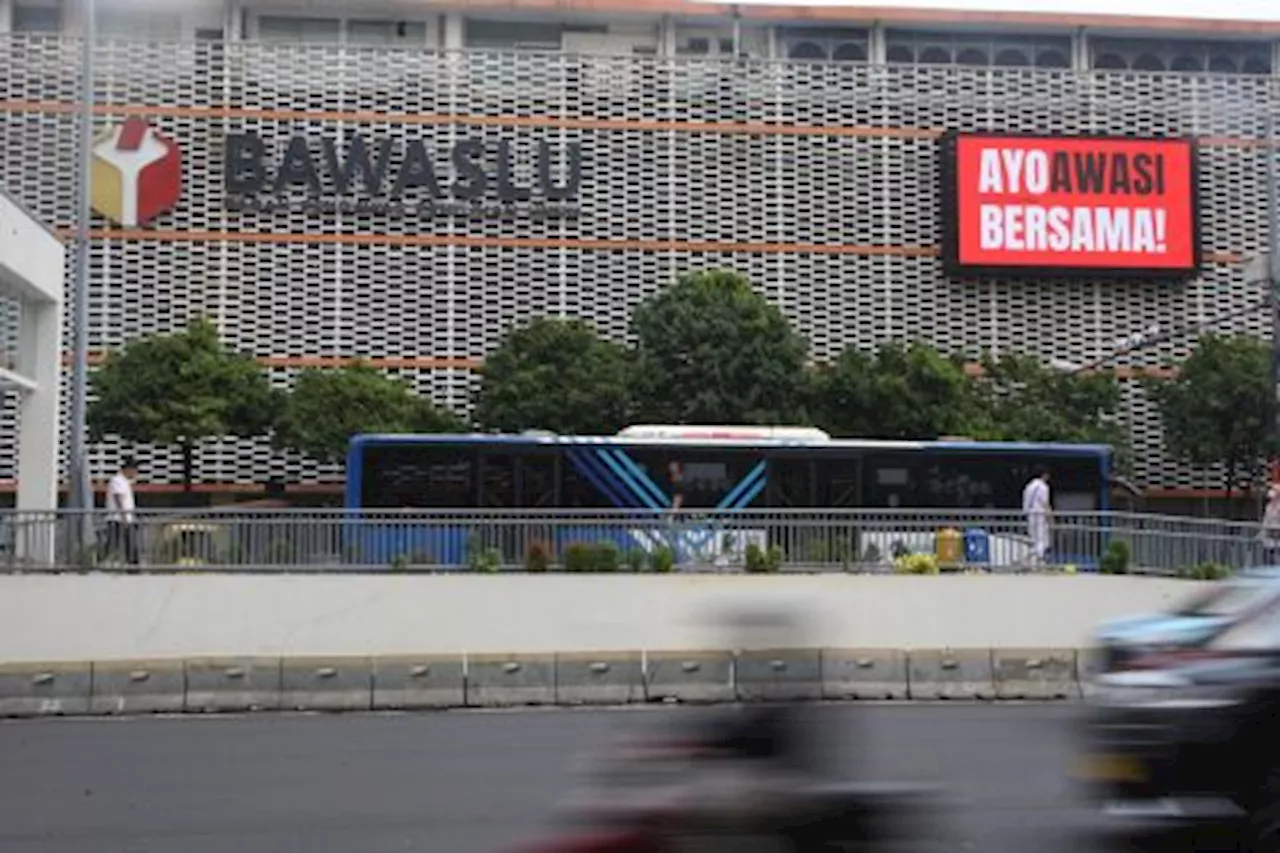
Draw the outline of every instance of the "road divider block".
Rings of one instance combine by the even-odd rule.
[[[557,654],[555,658],[555,704],[560,705],[601,704],[617,705],[641,702],[645,697],[643,658],[640,652],[587,654]]]
[[[742,650],[734,657],[734,679],[738,698],[744,701],[786,701],[819,700],[822,695],[821,652],[816,649],[784,649],[780,650]]]
[[[645,694],[648,701],[673,701],[693,703],[731,702],[736,700],[737,694],[734,677],[734,657],[732,652],[673,652],[647,653],[645,664]]]
[[[423,656],[381,656],[373,659],[373,691],[372,706],[374,710],[403,710],[463,707],[467,701],[463,658],[459,656]]]
[[[72,715],[83,715],[89,713],[92,684],[92,663],[57,662],[50,663],[0,664],[0,717],[18,717]]]
[[[278,658],[201,658],[186,661],[186,709],[191,712],[206,713],[263,711],[277,710],[281,707],[282,685],[282,661]]]
[[[1077,674],[1076,652],[1072,649],[994,649],[992,653],[994,678],[997,698],[1012,700],[1042,699],[1047,700],[1077,698],[1081,695]]]
[[[1095,680],[1104,670],[1105,663],[1102,651],[1096,648],[1076,649],[1076,663],[1077,681],[1080,687],[1081,696],[1087,699],[1096,695]]]
[[[904,700],[908,698],[908,665],[906,653],[898,650],[868,649],[825,649],[821,651],[822,685],[822,698],[829,700]]]
[[[94,714],[107,714],[177,713],[184,711],[186,699],[185,668],[182,660],[140,660],[128,661],[95,662],[92,668],[90,712]]]
[[[943,649],[939,650],[911,650],[907,653],[908,667],[908,697],[915,700],[980,699],[986,700],[996,698],[991,649]]]
[[[551,705],[555,703],[556,668],[554,655],[537,655],[513,654],[509,655],[484,655],[468,656],[466,662],[466,705],[472,707],[497,707],[531,705]]]
[[[373,667],[371,658],[361,657],[311,657],[284,659],[281,666],[281,708],[287,710],[322,711],[366,711],[372,709]]]

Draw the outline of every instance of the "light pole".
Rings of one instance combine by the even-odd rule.
[[[1280,218],[1277,211],[1277,193],[1275,156],[1274,85],[1269,82],[1265,126],[1266,138],[1264,148],[1266,158],[1265,179],[1267,183],[1266,201],[1267,207],[1266,223],[1268,231],[1267,294],[1272,326],[1272,363],[1271,380],[1273,391],[1273,436],[1276,449],[1280,449]]]
[[[83,513],[83,522],[79,527],[82,534],[88,535],[89,525],[88,511],[94,506],[87,454],[87,423],[88,329],[89,222],[91,214],[91,175],[93,142],[94,84],[95,0],[84,0],[82,30],[82,85],[79,136],[79,172],[76,262],[74,285],[74,314],[73,327],[74,349],[69,471],[71,478],[69,495],[71,507]]]

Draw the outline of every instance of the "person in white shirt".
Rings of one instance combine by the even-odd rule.
[[[108,550],[113,556],[121,555],[129,565],[138,565],[138,554],[136,530],[135,504],[133,481],[138,473],[135,460],[131,457],[125,459],[119,472],[110,479],[106,495]]]
[[[1051,496],[1049,483],[1050,477],[1048,470],[1041,468],[1036,472],[1036,476],[1028,482],[1023,492],[1023,511],[1026,516],[1036,564],[1042,566],[1048,555],[1051,544],[1050,530]]]

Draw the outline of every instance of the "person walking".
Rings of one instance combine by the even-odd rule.
[[[1022,503],[1033,548],[1034,565],[1041,568],[1046,564],[1051,545],[1050,527],[1051,507],[1050,474],[1046,468],[1040,468],[1033,479],[1028,482],[1024,489]]]
[[[122,556],[128,565],[139,565],[136,529],[135,502],[133,482],[137,475],[136,461],[131,457],[126,457],[119,471],[109,481],[106,498],[107,510],[107,538],[108,552],[114,556]]]

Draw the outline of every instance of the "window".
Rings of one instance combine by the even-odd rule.
[[[893,64],[958,65],[976,67],[1023,67],[1066,68],[1070,66],[1071,40],[1066,36],[1038,35],[1022,37],[1003,35],[991,36],[963,33],[891,30],[886,33],[886,52],[888,61]]]
[[[494,21],[468,19],[465,24],[467,47],[481,49],[515,49],[560,50],[562,45],[562,26],[557,23]]]
[[[778,508],[803,508],[815,506],[813,491],[814,464],[811,458],[785,456],[773,458],[769,461],[767,498],[767,506]]]
[[[865,62],[868,56],[869,34],[866,29],[844,28],[784,28],[780,34],[783,51],[788,58],[802,61],[829,60],[840,62]]]
[[[1083,511],[1096,509],[1102,485],[1098,462],[1092,457],[1063,458],[1009,457],[991,453],[966,453],[959,451],[939,453],[877,453],[866,458],[866,504],[872,507],[1002,509],[1020,509],[1022,489],[1042,463],[1050,470],[1054,507]]]
[[[379,20],[349,20],[347,24],[347,40],[349,44],[377,46],[416,45],[425,45],[427,38],[426,23],[418,22]]]
[[[372,509],[467,508],[476,506],[473,478],[477,453],[473,446],[425,445],[376,445],[365,448],[362,469],[362,505]]]
[[[1127,69],[1153,73],[1166,71],[1185,74],[1235,74],[1239,73],[1267,75],[1271,73],[1271,56],[1268,44],[1253,42],[1239,42],[1159,41],[1151,39],[1126,39],[1099,37],[1091,40],[1092,68],[1099,70],[1118,71]]]
[[[284,16],[261,16],[258,20],[258,37],[265,41],[292,43],[340,42],[342,37],[342,20],[334,18],[315,18]]]
[[[100,37],[111,39],[166,41],[176,41],[182,39],[183,29],[181,16],[133,12],[120,9],[107,9],[99,12],[96,23],[97,30]]]
[[[506,509],[515,506],[516,496],[517,458],[511,455],[484,451],[481,455],[481,471],[479,495],[479,505],[484,508]]]
[[[56,5],[40,5],[28,3],[17,3],[12,10],[12,28],[14,32],[27,33],[58,33],[61,28],[61,15],[60,8]]]

